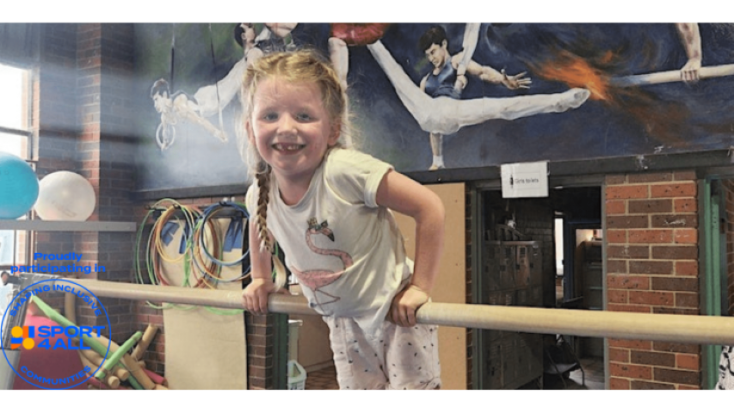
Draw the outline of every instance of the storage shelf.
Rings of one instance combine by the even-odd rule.
[[[25,230],[55,232],[136,232],[136,222],[96,221],[54,221],[32,220],[0,220],[0,230]]]

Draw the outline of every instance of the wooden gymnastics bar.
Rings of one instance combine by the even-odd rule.
[[[622,339],[656,340],[680,343],[734,345],[734,317],[633,313],[581,310],[532,308],[527,307],[440,303],[426,303],[418,310],[417,317],[419,323],[471,328],[502,330],[535,333],[564,334],[589,337],[604,337]],[[133,284],[92,280],[70,279],[100,297],[130,299],[235,309],[244,309],[240,291],[215,290]],[[270,312],[307,315],[316,315],[315,311],[309,307],[303,297],[274,294],[269,299]]]
[[[634,75],[625,76],[611,79],[610,83],[614,86],[620,87],[641,86],[664,83],[682,81],[680,69],[679,70],[665,71],[646,74]],[[725,64],[725,65],[702,67],[698,70],[699,75],[699,79],[719,77],[734,75],[734,64]]]

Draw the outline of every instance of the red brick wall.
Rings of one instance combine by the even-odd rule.
[[[699,314],[697,185],[694,171],[620,175],[607,177],[605,194],[607,239],[607,311],[652,313]],[[622,340],[609,338],[610,389],[699,389],[701,384],[700,346],[640,340]]]
[[[274,389],[274,384],[273,356],[274,344],[273,334],[274,328],[274,315],[253,315],[247,312],[246,317],[246,329],[248,372],[248,389]]]
[[[133,202],[134,178],[134,159],[133,154],[135,143],[133,132],[126,127],[133,122],[131,97],[128,91],[132,89],[129,85],[133,69],[132,41],[134,32],[131,24],[79,24],[75,33],[76,49],[76,108],[77,120],[75,148],[77,171],[90,181],[97,195],[97,205],[90,220],[111,221],[130,221],[135,207]],[[99,280],[130,282],[134,279],[131,263],[135,233],[75,233],[75,250],[84,254],[83,264],[104,266],[105,271],[88,275]],[[118,343],[125,341],[134,331],[133,305],[127,300],[103,298],[102,302],[108,312],[112,326],[111,338]],[[99,321],[90,316],[90,323]]]

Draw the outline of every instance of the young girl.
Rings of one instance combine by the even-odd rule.
[[[248,209],[257,213],[250,230],[250,245],[262,248],[251,248],[252,280],[242,294],[247,310],[259,314],[267,312],[267,296],[278,289],[270,278],[275,239],[285,252],[286,264],[298,280],[311,307],[321,315],[330,328],[330,338],[340,389],[434,389],[440,387],[436,326],[416,325],[415,311],[429,300],[443,247],[444,211],[441,201],[434,193],[394,170],[390,165],[344,146],[346,95],[332,66],[312,50],[267,54],[247,70],[243,87],[247,110],[246,125],[252,158],[249,164],[256,177],[246,196]],[[390,209],[412,217],[416,220],[416,265],[406,258],[401,235]]]

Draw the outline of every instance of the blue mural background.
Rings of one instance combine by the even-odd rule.
[[[733,147],[734,143],[733,76],[704,79],[693,85],[680,82],[625,88],[606,87],[604,100],[594,95],[578,108],[560,113],[535,115],[513,120],[490,120],[444,137],[445,168],[467,168],[541,160],[557,161],[658,153],[676,153]],[[152,83],[161,77],[173,82],[173,89],[192,95],[198,88],[223,78],[242,56],[242,49],[233,39],[234,24],[164,24],[136,24],[136,96],[140,96],[138,132],[144,143],[140,148],[140,190],[240,184],[250,180],[237,150],[235,132],[240,106],[236,99],[223,110],[223,124],[230,139],[224,144],[201,127],[186,122],[177,125],[176,142],[163,152],[155,143],[155,132],[160,118],[149,95]],[[469,76],[462,98],[505,97],[562,92],[587,80],[578,77],[561,80],[551,73],[571,62],[581,62],[597,76],[607,78],[680,69],[688,59],[674,24],[482,24],[473,60],[513,75],[526,70],[533,83],[529,89],[513,90]],[[364,45],[349,47],[348,83],[353,121],[358,133],[353,140],[357,148],[394,164],[402,172],[427,170],[431,164],[429,138],[401,102],[387,76]],[[390,24],[381,41],[416,85],[432,68],[417,40],[433,23]],[[734,63],[734,24],[699,24],[704,67]],[[331,24],[299,23],[292,33],[295,44],[314,47],[327,53]],[[465,24],[438,24],[446,29],[451,54],[461,51]],[[207,118],[215,126],[220,125],[217,116]]]

